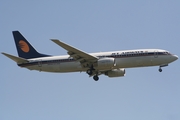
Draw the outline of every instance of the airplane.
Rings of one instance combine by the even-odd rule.
[[[162,67],[168,66],[168,64],[178,59],[177,55],[172,54],[168,51],[160,49],[145,49],[127,50],[107,52],[89,53],[87,53],[74,47],[63,42],[57,39],[51,39],[52,41],[58,45],[66,50],[68,55],[58,56],[54,56],[50,55],[42,54],[36,51],[33,47],[25,38],[19,31],[12,31],[16,46],[18,54],[18,57],[13,55],[12,55],[2,52],[2,54],[16,62],[19,67],[26,68],[30,70],[35,70],[47,72],[65,73],[68,72],[85,72],[96,81],[100,80],[99,79],[99,75],[103,74],[109,77],[121,77],[125,76],[125,69],[127,68],[142,67],[155,66],[159,66],[159,72],[162,72]]]

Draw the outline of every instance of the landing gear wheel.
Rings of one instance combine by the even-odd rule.
[[[159,68],[159,72],[162,72],[162,70],[163,69]]]
[[[100,80],[98,79],[100,78],[96,75],[92,77],[94,78],[93,79],[96,81]]]

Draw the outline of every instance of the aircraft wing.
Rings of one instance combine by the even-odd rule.
[[[58,40],[59,39],[51,39],[51,40],[60,46],[68,51],[67,53],[76,60],[79,61],[80,61],[80,62],[85,68],[86,64],[91,63],[92,63],[98,60],[99,59],[95,56],[93,56],[85,52],[78,49],[67,44],[63,42]]]

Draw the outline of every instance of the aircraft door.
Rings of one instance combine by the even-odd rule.
[[[157,58],[158,58],[158,51],[154,51],[154,57]]]
[[[38,63],[38,67],[42,67],[42,60],[39,60]]]
[[[39,60],[38,63],[39,71],[43,70],[42,69],[42,60]]]

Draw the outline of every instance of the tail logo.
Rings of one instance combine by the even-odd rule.
[[[30,50],[28,45],[25,41],[21,40],[19,42],[19,46],[23,52],[27,52],[26,53],[30,51],[28,50]]]

